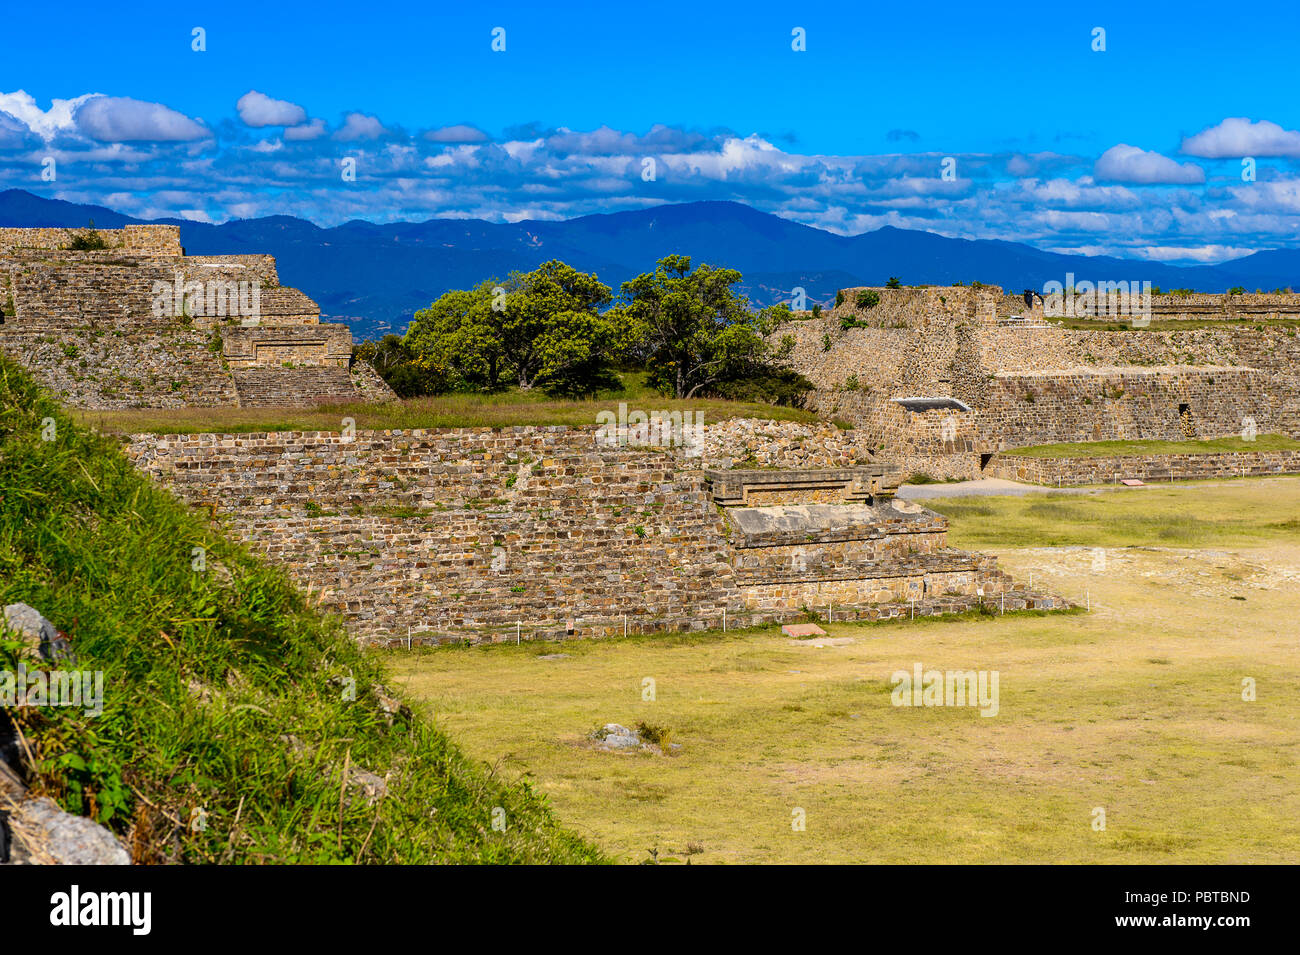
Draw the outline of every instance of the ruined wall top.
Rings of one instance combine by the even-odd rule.
[[[95,234],[109,248],[141,255],[176,256],[182,255],[178,225],[132,224],[119,229],[31,228],[0,228],[0,254],[33,249],[57,251],[68,249],[79,234]]]

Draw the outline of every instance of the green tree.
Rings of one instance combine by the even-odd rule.
[[[755,314],[749,310],[747,301],[733,288],[743,278],[738,271],[704,264],[692,270],[690,256],[670,254],[657,262],[655,270],[621,284],[619,307],[613,310],[631,355],[645,361],[652,381],[662,383],[676,398],[691,398],[700,391],[764,367],[768,352],[763,335],[775,328],[781,318],[780,307]]]
[[[504,282],[488,280],[469,290],[450,291],[416,314],[405,339],[412,351],[469,386],[491,390],[500,388],[507,376],[524,391],[539,386],[555,392],[576,394],[589,391],[609,381],[608,368],[620,341],[614,317],[601,315],[598,309],[611,302],[611,290],[593,275],[583,273],[558,260],[552,260],[527,273],[512,272]]]
[[[500,335],[503,354],[521,389],[565,383],[560,391],[582,386],[585,378],[599,371],[612,356],[615,338],[612,322],[597,311],[612,301],[611,290],[591,274],[583,273],[558,260],[550,260],[529,273],[511,273],[503,301],[494,301],[491,316],[492,328]]]
[[[495,281],[488,280],[469,290],[453,290],[442,295],[427,308],[416,312],[404,338],[404,343],[412,353],[431,366],[442,370],[456,389],[475,388],[494,390],[499,389],[504,363],[502,343],[493,333],[491,318]]]

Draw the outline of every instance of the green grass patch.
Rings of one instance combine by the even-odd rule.
[[[461,393],[380,403],[333,404],[299,410],[219,407],[207,408],[72,411],[77,421],[105,433],[143,433],[166,434],[208,432],[235,433],[273,431],[338,431],[344,417],[354,419],[356,428],[364,430],[399,430],[475,427],[555,426],[596,427],[598,414],[604,411],[618,412],[620,402],[627,402],[629,410],[701,413],[706,424],[735,418],[753,418],[805,422],[818,421],[816,414],[797,408],[760,403],[709,399],[680,400],[665,398],[646,385],[641,371],[622,374],[623,388],[601,392],[591,399],[555,399],[536,389],[525,391],[515,388],[492,394]]]
[[[1233,453],[1259,451],[1300,450],[1300,441],[1280,434],[1260,434],[1251,442],[1238,436],[1209,439],[1192,439],[1180,441],[1108,441],[1050,444],[1009,450],[1000,453],[1008,456],[1060,459],[1123,456],[1149,456],[1153,455]]]
[[[1278,502],[1288,500],[1300,501],[1300,478],[1269,478],[1171,486],[1149,486],[1128,491],[1109,491],[1092,494],[1046,494],[928,499],[924,505],[949,517],[949,542],[956,547],[975,550],[1069,545],[1110,547],[1129,546],[1198,547],[1248,543],[1295,542],[1297,520]]]
[[[69,633],[83,669],[104,671],[104,711],[89,717],[81,708],[31,707],[0,713],[19,727],[32,753],[28,784],[73,812],[94,817],[124,838],[137,862],[262,863],[594,862],[600,852],[556,823],[544,798],[525,782],[510,783],[466,758],[441,730],[386,701],[383,670],[374,655],[357,648],[337,619],[315,612],[282,573],[221,536],[187,507],[136,472],[108,438],[79,427],[17,365],[0,358],[0,603],[27,602]],[[345,781],[345,766],[387,779],[387,794],[372,804]],[[17,668],[17,642],[0,640],[0,670]],[[504,809],[505,831],[493,829],[494,808]]]

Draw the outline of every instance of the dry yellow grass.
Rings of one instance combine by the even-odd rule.
[[[1112,547],[1034,547],[999,552],[1010,571],[1093,607],[1088,615],[1024,616],[880,626],[831,625],[836,647],[791,641],[776,631],[392,654],[394,674],[470,752],[508,774],[526,773],[550,797],[562,819],[626,862],[644,859],[650,849],[680,860],[689,845],[703,846],[695,862],[1026,862],[1199,863],[1300,861],[1299,708],[1300,543],[1247,537],[1249,548],[1216,541],[1213,550]],[[971,708],[893,707],[890,675],[920,662],[927,668],[999,671],[1000,713],[987,719]],[[666,756],[613,754],[591,748],[584,735],[599,724],[639,720],[668,727],[681,748]],[[1235,493],[1245,506],[1261,493],[1292,515],[1300,508],[1300,479],[1224,483],[1204,497],[1184,487],[1183,511],[1230,506]],[[1242,680],[1257,680],[1258,700],[1242,701]],[[806,812],[806,831],[790,827],[794,809]],[[641,700],[646,677],[656,683],[656,701]],[[1098,806],[1106,812],[1106,831],[1092,828]]]

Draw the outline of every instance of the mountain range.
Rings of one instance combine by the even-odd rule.
[[[1300,248],[1262,251],[1212,266],[1179,266],[1118,258],[1059,254],[1008,241],[961,239],[889,227],[846,238],[732,202],[694,202],[553,221],[524,221],[503,224],[471,219],[447,219],[379,224],[355,220],[328,229],[288,215],[211,224],[178,219],[139,220],[99,206],[47,199],[13,188],[0,193],[0,227],[85,227],[92,220],[101,229],[146,221],[177,224],[188,254],[268,253],[276,257],[282,283],[304,291],[319,303],[326,320],[347,322],[358,337],[403,330],[412,313],[450,289],[463,288],[556,258],[598,276],[616,292],[620,283],[651,268],[657,259],[672,252],[742,271],[744,290],[757,305],[790,300],[796,286],[806,290],[808,303],[830,302],[840,287],[881,284],[894,275],[906,284],[949,284],[976,280],[1018,291],[1073,277],[1095,281],[1150,281],[1155,287],[1220,292],[1235,286],[1254,288],[1300,287]]]

